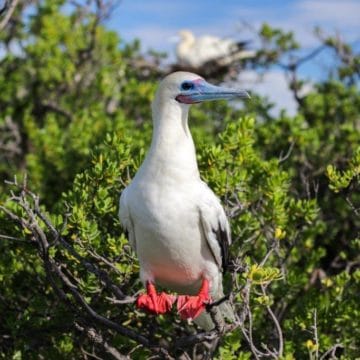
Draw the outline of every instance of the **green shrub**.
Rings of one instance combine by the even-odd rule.
[[[100,24],[96,9],[64,8],[65,1],[48,1],[34,4],[33,15],[26,17],[26,5],[20,6],[14,16],[16,27],[1,34],[0,41],[6,47],[9,38],[24,45],[20,54],[8,53],[1,59],[0,76],[0,178],[0,281],[0,357],[8,359],[80,359],[92,352],[104,358],[116,358],[118,352],[136,359],[145,359],[154,354],[180,356],[184,350],[203,359],[208,351],[203,344],[182,349],[179,342],[198,331],[195,326],[181,321],[175,313],[155,318],[138,311],[133,304],[134,295],[143,288],[138,278],[139,268],[118,220],[118,198],[140,165],[151,141],[150,105],[159,72],[142,73],[133,65],[140,56],[138,44],[126,44],[115,34]],[[284,112],[275,118],[267,100],[254,95],[252,101],[237,110],[223,102],[194,106],[191,112],[191,128],[195,139],[201,176],[222,200],[231,221],[233,244],[231,248],[232,270],[225,277],[225,287],[241,321],[239,327],[223,336],[213,356],[218,359],[248,359],[265,354],[267,358],[298,359],[356,358],[359,354],[360,322],[358,301],[360,277],[359,184],[360,151],[358,71],[356,66],[342,62],[333,69],[334,76],[314,86],[313,90],[299,101],[299,113],[291,118]],[[291,35],[265,25],[259,33],[268,43],[254,61],[254,66],[268,67],[280,60],[282,55],[299,47]],[[88,312],[85,304],[112,323],[108,327]],[[335,49],[336,43],[328,38],[324,44]],[[18,179],[8,186],[4,181],[14,177]],[[360,60],[353,53],[355,65]]]

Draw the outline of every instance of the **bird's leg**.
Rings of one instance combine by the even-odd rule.
[[[137,299],[136,304],[138,308],[143,309],[155,314],[162,314],[170,311],[172,306],[176,299],[175,295],[169,295],[163,292],[159,294],[156,291],[155,286],[151,282],[147,282],[147,287],[146,285],[147,293],[145,294],[141,294]]]
[[[211,300],[209,293],[209,283],[207,279],[203,279],[201,287],[197,296],[182,295],[178,296],[177,304],[177,308],[181,318],[186,319],[193,319],[200,315],[206,307],[206,306]]]

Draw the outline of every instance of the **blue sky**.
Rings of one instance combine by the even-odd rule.
[[[170,59],[174,59],[174,52],[175,44],[170,41],[171,37],[177,34],[178,30],[186,28],[191,30],[198,36],[208,34],[240,40],[252,38],[251,32],[244,27],[243,22],[250,24],[253,28],[258,28],[263,22],[267,22],[271,25],[287,30],[294,30],[298,40],[306,50],[310,50],[320,43],[313,34],[314,26],[319,26],[329,34],[339,33],[347,41],[360,49],[360,0],[226,0],[123,0],[116,9],[107,25],[118,32],[124,40],[130,41],[136,38],[140,39],[144,50],[151,49],[169,52]],[[247,72],[241,75],[239,81],[263,94],[268,96],[281,107],[287,108],[291,113],[295,111],[291,96],[286,89],[286,82],[280,70],[273,69],[262,82],[255,82],[255,74]],[[302,76],[310,80],[318,80],[326,74],[331,55],[326,53],[321,56],[310,66],[304,66],[301,70]]]

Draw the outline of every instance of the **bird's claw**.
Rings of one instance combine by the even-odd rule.
[[[210,299],[203,296],[196,296],[180,295],[182,296],[178,296],[177,304],[177,308],[180,315],[182,319],[193,319],[199,316],[205,309],[207,304],[209,303]]]
[[[159,294],[156,291],[154,285],[149,283],[147,286],[147,294],[141,294],[137,299],[136,304],[139,309],[143,309],[155,314],[163,314],[170,311],[174,302],[176,301],[176,296],[167,294],[163,292]]]
[[[208,280],[204,279],[200,290],[197,296],[193,296],[185,295],[178,296],[177,304],[177,308],[180,315],[182,319],[194,319],[200,315],[205,309],[207,305],[211,302],[211,298],[209,294],[209,284]]]
[[[199,294],[195,296],[184,295],[176,296],[167,294],[163,292],[158,294],[156,291],[155,287],[151,282],[147,283],[147,293],[139,296],[136,303],[138,308],[146,310],[151,313],[156,314],[163,314],[170,311],[177,298],[177,309],[182,319],[194,319],[200,315],[205,310],[207,305],[211,302],[211,298],[209,294],[209,282],[204,278]]]

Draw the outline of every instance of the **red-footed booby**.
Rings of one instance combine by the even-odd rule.
[[[177,310],[183,318],[191,318],[206,330],[212,329],[214,325],[208,313],[204,310],[207,304],[223,297],[222,273],[226,268],[231,237],[229,223],[219,200],[208,186],[201,180],[196,159],[195,147],[188,125],[189,105],[209,100],[243,98],[249,97],[246,91],[225,88],[212,85],[196,74],[185,72],[175,72],[164,78],[158,88],[152,105],[153,123],[153,134],[151,146],[143,163],[130,184],[121,194],[119,215],[122,224],[128,234],[129,241],[138,257],[140,265],[140,277],[148,292],[140,295],[137,300],[137,306],[156,314],[167,313],[177,299]],[[220,311],[231,320],[234,316],[231,307],[225,302],[220,305]],[[156,292],[155,284],[176,292],[178,296]]]
[[[179,64],[186,67],[198,68],[210,61],[217,60],[224,66],[229,65],[235,61],[248,58],[254,57],[255,53],[254,51],[244,49],[248,42],[235,42],[234,40],[221,38],[213,36],[207,35],[196,38],[190,30],[182,30],[179,32],[180,40],[176,48],[176,54]]]

